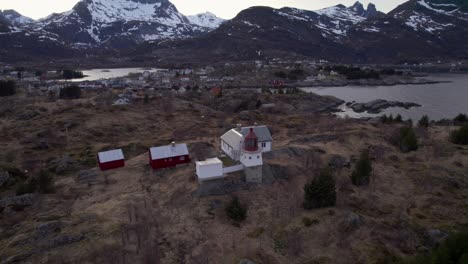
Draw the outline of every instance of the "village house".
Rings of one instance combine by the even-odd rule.
[[[173,141],[170,145],[155,147],[149,149],[149,163],[152,168],[156,170],[157,169],[176,167],[177,165],[190,163],[190,158],[188,149],[186,144],[177,144]]]
[[[266,126],[260,126],[242,127],[238,124],[237,128],[232,129],[227,132],[221,136],[221,149],[232,159],[236,161],[240,160],[241,147],[243,143],[245,138],[249,133],[252,128],[253,132],[257,135],[258,139],[258,143],[260,147],[262,153],[271,151],[272,147],[272,138],[271,134],[269,130]]]
[[[121,149],[114,149],[116,150],[112,150],[101,152],[99,152],[97,156],[98,160],[99,167],[102,171],[119,168],[125,166],[125,159],[123,153]]]

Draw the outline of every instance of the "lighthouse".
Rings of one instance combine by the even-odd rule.
[[[262,168],[263,164],[262,153],[262,149],[258,145],[258,138],[253,129],[254,128],[250,128],[250,131],[244,139],[240,155],[240,161],[245,167],[246,182],[261,183],[262,181]]]

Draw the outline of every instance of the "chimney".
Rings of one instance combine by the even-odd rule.
[[[173,148],[176,146],[176,143],[173,141],[172,140],[171,145]]]
[[[254,127],[257,127],[258,125],[258,123],[256,122],[254,122]]]
[[[242,131],[242,125],[240,124],[235,125],[237,126],[237,131],[240,131],[238,132]]]

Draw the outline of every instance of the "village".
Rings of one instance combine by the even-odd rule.
[[[72,85],[76,85],[85,90],[97,91],[116,90],[114,97],[115,104],[128,104],[134,100],[143,99],[145,95],[152,96],[157,96],[164,92],[170,91],[176,94],[192,91],[229,88],[285,88],[327,86],[362,85],[385,85],[434,83],[430,80],[413,77],[424,76],[426,72],[448,71],[453,72],[466,70],[464,61],[449,64],[393,65],[372,67],[368,65],[355,68],[362,75],[358,78],[351,78],[344,73],[334,69],[332,64],[325,60],[314,61],[304,60],[289,60],[274,59],[269,61],[236,62],[201,66],[142,69],[123,76],[108,78],[102,78],[94,77],[92,81],[85,78],[79,70],[50,69],[44,70],[37,66],[20,66],[0,65],[0,80],[5,81],[9,80],[17,82],[22,87],[32,96],[41,95],[58,96],[60,89]],[[110,71],[106,69],[101,69],[104,73]],[[78,72],[78,77],[72,74]]]
[[[463,224],[460,209],[465,208],[467,193],[466,185],[467,147],[448,142],[449,134],[460,126],[456,123],[429,123],[427,127],[414,127],[420,149],[404,152],[392,142],[394,134],[408,124],[394,121],[338,118],[333,114],[344,100],[300,91],[295,86],[309,78],[328,80],[345,80],[340,68],[332,69],[325,64],[312,68],[293,61],[273,69],[259,68],[259,85],[254,88],[241,85],[257,68],[253,62],[250,69],[242,65],[238,74],[233,73],[237,65],[204,67],[206,74],[195,74],[204,68],[170,70],[146,71],[112,79],[77,82],[60,80],[62,73],[53,70],[38,77],[29,70],[17,71],[12,67],[2,73],[1,80],[16,80],[15,94],[0,98],[1,147],[0,158],[0,259],[6,263],[139,263],[157,259],[161,263],[356,263],[374,263],[427,251],[432,243],[438,243],[454,228]],[[336,205],[310,209],[304,207],[305,186],[319,177],[326,168],[334,178],[336,194]],[[368,185],[355,185],[350,177],[366,149],[372,162],[373,169]],[[225,210],[234,200],[245,207],[244,219],[234,221]],[[383,77],[387,81],[392,78],[414,79],[418,73],[408,71],[401,76]],[[68,86],[79,86],[79,93],[64,94]],[[218,80],[212,83],[199,81],[200,75]],[[288,74],[302,72],[300,79],[290,80]],[[189,78],[188,83],[182,83],[182,78]],[[161,84],[165,77],[170,83]]]

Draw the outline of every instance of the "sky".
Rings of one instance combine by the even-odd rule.
[[[191,15],[208,11],[215,14],[220,17],[227,19],[233,18],[240,11],[249,7],[259,5],[280,8],[286,6],[310,10],[314,10],[342,3],[347,6],[351,5],[357,0],[170,0],[176,6],[180,12],[186,15]],[[53,13],[58,13],[70,10],[79,0],[0,0],[0,9],[13,9],[26,16],[36,19],[45,17]],[[378,10],[386,13],[407,0],[373,0],[372,2],[376,5]],[[367,5],[370,1],[361,0],[362,4]]]

